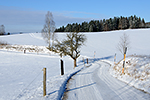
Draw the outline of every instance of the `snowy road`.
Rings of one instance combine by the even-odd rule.
[[[110,66],[107,64],[99,61],[91,66],[91,67],[86,68],[74,76],[69,82],[68,88],[63,99],[68,100],[148,100],[150,99],[150,95],[143,92],[134,88],[134,87],[129,86],[126,84],[114,78],[109,74],[108,70]]]

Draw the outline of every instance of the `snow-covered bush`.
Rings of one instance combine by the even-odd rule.
[[[138,55],[139,56],[135,55],[134,55],[127,57],[126,61],[125,66],[124,74],[122,74],[123,62],[123,60],[119,62],[112,67],[110,68],[110,72],[112,75],[120,80],[121,80],[137,88],[139,88],[145,91],[150,93],[150,83],[149,85],[150,81],[150,56]]]

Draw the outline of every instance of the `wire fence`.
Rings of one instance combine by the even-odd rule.
[[[42,70],[41,70],[30,83],[17,95],[14,100],[17,100],[22,97],[22,96],[27,94],[27,92],[26,92],[30,86],[32,84],[33,84],[34,81],[39,77],[42,72]],[[34,93],[34,95],[35,95],[37,88]],[[41,84],[39,86],[43,85],[42,84],[42,81]]]

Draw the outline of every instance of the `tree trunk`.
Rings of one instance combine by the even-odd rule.
[[[74,59],[74,70],[76,66],[76,59]]]
[[[51,44],[49,40],[49,50],[51,50]]]
[[[52,44],[51,51],[53,51],[53,41]]]
[[[51,52],[52,51],[53,51],[54,39],[53,37],[52,42]]]

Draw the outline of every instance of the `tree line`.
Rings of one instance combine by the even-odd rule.
[[[92,20],[89,22],[82,22],[82,24],[75,23],[71,24],[66,25],[68,26],[63,26],[55,30],[55,32],[94,32],[109,31],[115,30],[128,29],[146,28],[150,28],[150,26],[147,22],[146,24],[145,21],[142,17],[142,20],[141,18],[136,16],[135,14],[134,16],[126,17],[116,17],[107,19],[99,20]]]

